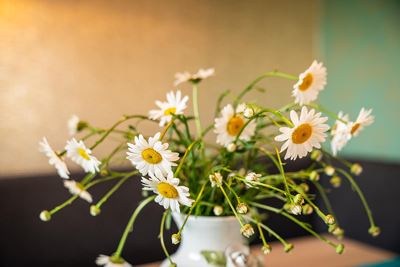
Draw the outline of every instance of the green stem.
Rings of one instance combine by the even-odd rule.
[[[334,216],[335,220],[335,222],[339,227],[339,222],[330,202],[328,197],[320,183],[314,181],[313,183],[317,189],[320,194],[325,205],[329,213]]]
[[[138,171],[131,173],[125,176],[107,192],[107,194],[102,197],[100,201],[96,204],[96,207],[100,208],[116,191],[120,188],[122,184],[123,184],[130,178],[134,175],[138,173]]]
[[[319,105],[315,104],[308,104],[307,106],[311,107],[312,108],[316,109],[324,113],[333,118],[342,122],[346,124],[350,123],[349,122],[342,119],[338,117],[338,115],[330,111]]]
[[[184,155],[180,161],[180,162],[174,174],[174,177],[178,177],[177,176],[181,170],[186,159],[190,151],[193,149],[194,145],[200,142],[199,140],[192,142],[188,147],[184,154]]]
[[[291,80],[297,81],[299,77],[277,71],[273,71],[265,73],[258,77],[252,82],[239,94],[234,103],[235,103],[235,107],[243,97],[246,94],[253,89],[256,84],[262,80],[268,77],[276,77],[285,78]]]
[[[165,245],[164,238],[164,227],[167,214],[171,211],[169,210],[165,210],[167,211],[164,211],[160,226],[160,234],[159,232],[160,243],[164,252],[164,253],[172,266],[174,263],[171,258]]]
[[[208,181],[205,183],[204,183],[195,201],[192,206],[191,206],[189,211],[185,218],[184,222],[183,223],[178,232],[180,234],[182,232],[185,225],[189,217],[192,213],[193,210],[197,205],[201,199],[203,193],[206,186],[208,182]]]
[[[201,125],[199,112],[198,95],[198,85],[195,83],[193,83],[193,89],[192,93],[193,103],[193,109],[195,120],[196,128],[197,132],[197,136],[200,140],[202,137],[202,130]]]
[[[273,230],[264,224],[255,220],[251,218],[248,218],[250,221],[256,224],[267,231],[280,241],[284,246],[288,245],[288,243],[279,235]],[[262,231],[258,231],[261,233],[262,233]]]
[[[355,181],[352,176],[348,174],[345,170],[338,168],[336,170],[344,175],[348,180],[352,186],[359,196],[363,204],[367,214],[370,224],[371,227],[376,227],[372,213],[370,208],[368,204],[364,195],[358,185]]]
[[[103,142],[106,137],[117,127],[124,122],[131,119],[136,118],[141,118],[144,116],[138,115],[124,115],[123,118],[122,118],[115,123],[103,134],[101,138],[94,143],[95,144],[90,147],[91,151],[92,150],[96,148],[99,144]]]
[[[126,241],[127,237],[131,231],[132,228],[136,218],[142,209],[148,204],[155,199],[156,196],[154,195],[143,200],[138,206],[133,213],[126,226],[122,236],[120,240],[116,251],[114,255],[117,257],[120,257]]]
[[[232,204],[228,196],[223,188],[222,184],[218,184],[219,187],[227,201],[232,211],[242,227],[243,227],[243,223],[240,216],[237,214],[236,210]]]
[[[269,206],[254,202],[250,202],[250,204],[256,207],[264,209],[270,211],[274,212],[274,213],[282,215],[289,219],[316,237],[322,241],[325,242],[335,248],[337,247],[337,244],[328,239],[323,236],[320,235],[314,231],[309,227],[302,222],[297,219],[293,216],[279,209]]]

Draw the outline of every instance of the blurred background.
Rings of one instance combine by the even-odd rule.
[[[212,122],[214,109],[214,99],[227,88],[237,93],[261,73],[275,69],[296,75],[304,71],[314,59],[323,61],[328,70],[328,86],[320,95],[320,103],[335,112],[344,110],[354,119],[362,107],[372,108],[377,122],[345,148],[341,155],[364,163],[366,171],[362,178],[361,185],[370,201],[380,226],[385,225],[381,239],[370,240],[365,229],[357,231],[367,218],[357,210],[343,210],[343,218],[347,218],[351,236],[379,246],[399,252],[400,239],[398,207],[394,206],[400,175],[400,124],[398,118],[400,111],[400,30],[400,2],[396,0],[375,1],[371,0],[332,1],[324,0],[197,1],[191,0],[150,1],[28,0],[0,0],[0,201],[0,237],[1,243],[0,254],[7,266],[25,266],[23,260],[16,265],[12,265],[19,246],[28,251],[33,241],[36,247],[32,252],[38,259],[47,257],[49,266],[61,266],[57,251],[66,246],[75,253],[73,259],[77,264],[89,255],[92,263],[93,238],[108,254],[112,249],[130,211],[120,206],[132,200],[131,191],[127,190],[114,200],[119,206],[105,214],[106,222],[89,217],[86,205],[80,204],[59,217],[59,221],[45,226],[36,219],[40,210],[58,203],[68,196],[55,177],[53,169],[38,151],[38,142],[44,135],[55,148],[63,148],[68,135],[66,122],[73,113],[99,127],[108,127],[123,114],[145,114],[155,106],[154,101],[165,97],[165,93],[173,89],[174,74],[179,71],[196,71],[200,68],[215,67],[216,75],[203,83],[200,94],[200,107],[204,121]],[[279,107],[291,101],[292,82],[272,78],[261,83],[267,93],[253,92],[247,99],[272,107]],[[160,250],[157,246],[155,257],[143,256],[136,263],[160,259]],[[337,203],[345,207],[353,199],[337,194]],[[67,221],[71,222],[69,231],[61,231],[58,227]],[[156,128],[144,124],[144,133],[152,133]],[[157,242],[156,237],[142,237],[145,243]],[[96,239],[97,232],[105,233],[103,242]],[[183,92],[190,94],[189,87],[181,86]],[[80,235],[72,236],[65,233],[71,231]],[[56,245],[61,239],[67,245]],[[136,202],[141,198],[133,195]]]

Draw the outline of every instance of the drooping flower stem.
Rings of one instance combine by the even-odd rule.
[[[156,196],[154,195],[155,196],[151,196],[143,200],[137,207],[134,211],[126,226],[122,236],[120,240],[116,251],[114,254],[116,257],[120,257],[126,241],[127,237],[129,234],[132,228],[136,218],[142,209],[148,204],[155,199]]]
[[[328,239],[323,236],[320,235],[314,231],[304,223],[298,220],[298,219],[284,211],[270,206],[261,204],[256,202],[250,202],[249,204],[255,207],[263,209],[274,212],[274,213],[283,215],[284,216],[292,221],[322,241],[325,242],[335,248],[339,245],[335,243]]]
[[[249,217],[248,216],[248,220],[256,224],[257,226],[262,228],[267,231],[272,235],[284,245],[284,247],[286,247],[290,244],[287,242],[279,235],[273,230],[264,224]],[[259,227],[260,236],[262,234],[262,230],[261,232]]]
[[[237,213],[235,208],[232,204],[222,185],[223,184],[218,184],[218,186],[223,194],[231,209],[241,226],[243,227],[244,224],[243,223],[241,218],[238,213]]]
[[[372,227],[377,227],[374,221],[373,215],[364,195],[358,185],[350,174],[344,170],[340,168],[336,168],[337,171],[345,176],[352,186],[352,188],[356,191],[359,196],[359,197],[363,204],[369,220],[371,228]]]
[[[184,228],[189,217],[192,213],[194,209],[197,205],[201,199],[205,188],[208,183],[208,181],[205,183],[204,183],[199,192],[197,196],[195,201],[190,208],[188,213],[187,214],[183,223],[178,232],[179,236],[180,235]]]
[[[238,96],[235,101],[235,106],[237,106],[237,105],[244,96],[246,94],[252,90],[257,84],[257,83],[266,78],[271,77],[278,77],[288,79],[290,80],[297,81],[299,77],[292,75],[277,71],[272,71],[263,74],[258,77],[245,88]]]
[[[160,226],[160,231],[159,235],[160,243],[165,255],[169,261],[171,265],[175,265],[175,264],[172,260],[168,251],[165,245],[164,238],[164,231],[165,221],[167,216],[170,211],[171,210],[168,210],[164,211]]]
[[[159,141],[163,141],[162,140],[169,129],[173,124],[174,123],[172,118],[171,120],[164,128],[160,135],[159,140]]]
[[[268,245],[265,238],[263,231],[261,227],[261,224],[257,219],[256,223],[259,233],[261,241],[262,239],[263,246],[267,247]]]
[[[339,226],[339,222],[338,221],[337,216],[336,216],[328,197],[324,190],[324,189],[319,182],[313,181],[314,186],[315,186],[320,194],[323,201],[329,213],[333,215],[335,219],[335,224]]]
[[[122,186],[126,181],[134,175],[138,173],[138,171],[134,171],[136,172],[132,172],[126,175],[105,194],[95,206],[100,209],[103,204]]]
[[[197,133],[197,136],[200,140],[202,137],[202,131],[200,117],[199,111],[198,96],[198,85],[197,83],[193,83],[192,86],[192,93],[193,109],[193,113],[194,113],[196,129]]]

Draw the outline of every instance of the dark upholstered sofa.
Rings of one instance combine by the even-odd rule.
[[[103,206],[101,215],[93,218],[89,213],[89,205],[80,199],[56,215],[47,223],[40,221],[38,216],[41,210],[52,208],[71,196],[63,187],[60,179],[54,175],[36,175],[9,179],[5,176],[0,182],[0,267],[41,266],[73,267],[95,266],[94,260],[99,253],[109,254],[114,251],[127,221],[132,211],[141,199],[140,179],[131,179]],[[363,161],[364,173],[357,179],[369,202],[378,224],[382,229],[382,235],[374,239],[367,234],[368,222],[360,201],[349,185],[334,190],[329,194],[341,223],[349,236],[367,243],[400,253],[400,218],[399,211],[400,165],[368,161]],[[157,204],[153,203],[146,207],[138,219],[133,232],[129,237],[123,256],[134,265],[163,259],[163,254],[157,237],[162,210]],[[306,235],[300,228],[283,218],[271,216],[268,222],[272,228],[277,228],[287,237]],[[91,191],[96,199],[103,195],[111,185],[102,184]],[[307,220],[316,226],[319,232],[325,232],[327,228],[311,215]],[[300,165],[308,164],[308,161],[301,161]],[[169,245],[170,250],[174,251],[173,247]],[[327,181],[327,177],[322,177],[323,180]],[[170,235],[166,235],[168,242]],[[291,166],[292,169],[300,166]]]

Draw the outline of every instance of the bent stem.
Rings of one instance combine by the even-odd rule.
[[[345,176],[348,180],[352,186],[359,196],[359,197],[363,204],[369,220],[371,228],[372,227],[376,227],[372,213],[364,195],[358,185],[350,174],[348,174],[345,170],[338,168],[336,170]]]
[[[223,188],[222,184],[218,184],[219,187],[228,203],[231,209],[241,226],[242,228],[244,224],[243,223],[241,218],[236,211],[236,210],[232,204],[228,196]]]
[[[194,145],[198,144],[200,141],[198,140],[193,142],[192,142],[187,149],[184,154],[184,155],[181,160],[174,174],[174,175],[176,178],[182,168],[183,167],[183,163],[184,163],[190,151],[193,149]]]
[[[101,208],[102,205],[118,190],[122,185],[123,184],[130,178],[134,175],[138,173],[138,171],[134,171],[136,172],[132,172],[123,177],[123,178],[108,191],[96,205],[97,208]]]
[[[284,247],[288,246],[290,244],[287,242],[279,235],[273,230],[264,224],[249,217],[248,220],[256,224],[257,226],[262,228],[267,231],[281,242]],[[263,235],[261,229],[259,228],[260,235],[264,236]]]
[[[300,221],[293,216],[279,209],[269,206],[265,205],[255,202],[251,202],[249,203],[255,207],[263,209],[274,212],[274,213],[282,215],[289,219],[319,239],[324,242],[335,248],[337,247],[337,244],[328,239],[323,236],[320,235],[314,231],[304,223]]]
[[[172,260],[165,245],[164,238],[164,231],[165,221],[167,216],[170,211],[171,210],[166,210],[163,214],[163,215],[160,226],[160,234],[159,232],[160,243],[164,252],[164,253],[169,261],[171,265],[173,265],[175,264]]]
[[[204,183],[199,192],[195,201],[192,206],[191,206],[189,211],[185,218],[184,222],[183,223],[178,232],[179,236],[180,235],[184,228],[189,217],[192,213],[194,209],[197,205],[201,199],[205,188],[208,183],[208,181],[205,183]]]
[[[271,77],[278,77],[287,79],[295,81],[297,81],[299,77],[281,72],[275,70],[275,71],[268,72],[263,74],[257,78],[252,82],[239,94],[234,103],[235,105],[236,106],[243,97],[246,94],[252,90],[257,83],[266,78]]]
[[[116,257],[120,257],[126,241],[127,237],[131,231],[132,228],[136,218],[142,209],[148,204],[155,199],[156,196],[154,195],[155,196],[151,196],[143,200],[138,206],[133,213],[126,226],[122,236],[120,240],[116,251],[114,254]]]

